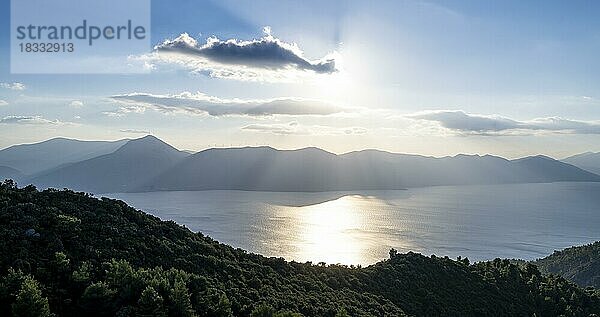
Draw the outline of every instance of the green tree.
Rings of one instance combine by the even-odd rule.
[[[215,317],[228,317],[232,316],[232,314],[231,305],[229,300],[225,294],[222,294],[215,310]]]
[[[169,310],[170,312],[169,316],[179,316],[183,317],[194,316],[194,311],[191,304],[191,298],[187,287],[184,281],[177,279],[174,283],[173,287],[170,291],[169,297],[171,305]]]
[[[64,252],[55,252],[55,255],[54,264],[58,272],[68,272],[70,267],[70,260]]]
[[[7,275],[3,277],[0,283],[0,298],[5,299],[9,298],[17,293],[20,289],[23,282],[27,276],[20,270],[16,270],[12,267],[8,269]],[[12,302],[12,298],[10,301]]]
[[[72,274],[72,280],[77,283],[89,283],[91,279],[92,275],[92,269],[93,269],[91,265],[88,261],[84,261]]]
[[[30,276],[27,276],[21,285],[20,289],[12,306],[12,312],[14,317],[42,317],[51,316],[47,297],[43,297],[38,282]]]
[[[288,311],[280,311],[275,314],[274,317],[303,317],[303,315],[302,314]]]
[[[136,316],[143,317],[163,317],[168,315],[163,305],[163,298],[156,291],[152,286],[147,286],[142,292],[139,300],[138,301],[138,305],[136,313]]]
[[[342,308],[336,313],[335,317],[347,317],[349,316],[347,312],[344,308]]]
[[[253,310],[250,316],[253,317],[273,317],[275,314],[275,309],[272,307],[266,304],[261,304]]]
[[[91,316],[112,316],[114,313],[113,298],[114,300],[115,291],[111,290],[105,282],[99,282],[90,285],[86,288],[81,298],[80,303],[81,308]]]
[[[288,311],[277,311],[272,307],[268,305],[263,303],[254,309],[251,314],[251,317],[302,317],[302,315],[301,314]]]

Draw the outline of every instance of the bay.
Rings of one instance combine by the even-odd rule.
[[[287,260],[369,265],[387,257],[390,247],[402,252],[414,251],[427,255],[458,257],[463,255],[474,261],[505,258],[533,259],[546,256],[555,250],[600,240],[600,183],[562,183],[471,186],[441,186],[389,191],[330,192],[316,193],[231,191],[186,191],[106,194],[105,196],[122,200],[135,207],[165,220],[172,220],[194,231],[199,231],[223,243],[267,256],[283,257]]]

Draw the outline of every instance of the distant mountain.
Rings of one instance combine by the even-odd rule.
[[[560,251],[556,251],[551,255],[533,262],[538,266],[541,272],[557,274],[583,287],[592,286],[598,289],[600,288],[600,241],[590,244],[582,246],[571,247]]]
[[[594,152],[586,152],[563,159],[562,161],[576,166],[588,171],[598,174],[600,174],[600,152],[592,153]]]
[[[106,141],[83,141],[64,138],[54,138],[40,143],[16,145],[0,150],[0,165],[11,167],[18,170],[27,175],[32,175],[50,169],[57,167],[63,164],[77,162],[113,152],[127,142],[127,140],[122,140],[110,142]]]
[[[535,156],[514,160],[509,160],[493,156],[466,155],[438,158],[415,155],[397,154],[373,150],[367,150],[338,155],[315,148],[308,148],[297,150],[278,150],[268,147],[244,147],[246,148],[210,149],[191,155],[141,186],[131,189],[135,191],[227,189],[274,191],[317,191],[399,189],[411,187],[442,185],[490,184],[568,181],[600,181],[599,176],[576,167],[544,156]]]
[[[251,148],[211,149],[194,154],[170,169],[135,190],[168,190],[173,187],[182,190],[232,189],[276,191],[320,191],[329,190],[339,183],[337,179],[337,158],[334,154],[314,148],[310,148],[293,151],[280,151],[267,147]]]
[[[142,138],[129,141],[112,153],[103,155],[90,159],[66,165],[35,177],[30,182],[42,188],[50,187],[59,188],[67,187],[76,190],[90,191],[95,193],[116,192],[126,191],[139,184],[152,179],[157,175],[175,164],[189,154],[178,150],[153,136],[147,136]]]
[[[139,139],[110,142],[82,141],[58,138],[35,144],[14,146],[0,151],[0,166],[6,166],[5,170],[0,170],[0,176],[6,175],[23,183],[32,183],[40,187],[68,188],[98,193],[131,191],[135,192],[150,191],[230,189],[244,190],[317,192],[322,191],[400,189],[412,187],[443,185],[493,184],[572,181],[600,181],[600,176],[569,164],[544,156],[534,156],[511,160],[489,155],[459,155],[440,158],[366,150],[337,155],[317,148],[307,148],[295,150],[277,150],[270,147],[253,147],[218,149],[209,149],[193,154],[178,150],[153,136],[147,136]]]
[[[517,171],[520,176],[520,180],[527,180],[530,182],[543,182],[566,181],[598,181],[600,176],[577,167],[554,159],[543,155],[538,155],[514,160],[510,162],[517,166]]]
[[[7,179],[11,179],[16,181],[19,182],[24,178],[24,174],[22,173],[18,170],[10,167],[4,166],[0,166],[0,181]]]

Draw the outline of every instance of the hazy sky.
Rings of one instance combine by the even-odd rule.
[[[34,142],[58,136],[108,140],[137,137],[150,133],[181,149],[197,150],[217,146],[270,145],[277,148],[320,147],[337,153],[367,148],[440,156],[461,153],[488,153],[511,157],[542,153],[559,158],[583,151],[600,151],[600,1],[585,1],[232,1],[152,0],[152,43],[157,47],[146,54],[130,57],[141,66],[151,70],[149,74],[125,75],[11,75],[9,60],[9,0],[0,0],[0,148],[17,143]]]

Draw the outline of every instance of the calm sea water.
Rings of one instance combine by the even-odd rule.
[[[166,220],[170,219],[195,231],[200,231],[221,242],[267,256],[280,256],[289,260],[368,265],[387,257],[389,249],[393,247],[402,252],[413,251],[428,255],[466,256],[473,260],[485,260],[497,257],[531,259],[545,256],[554,250],[600,240],[600,183],[552,183],[478,186],[445,186],[392,191],[300,193],[230,191],[191,191],[109,194],[105,196],[123,200],[135,207]]]

